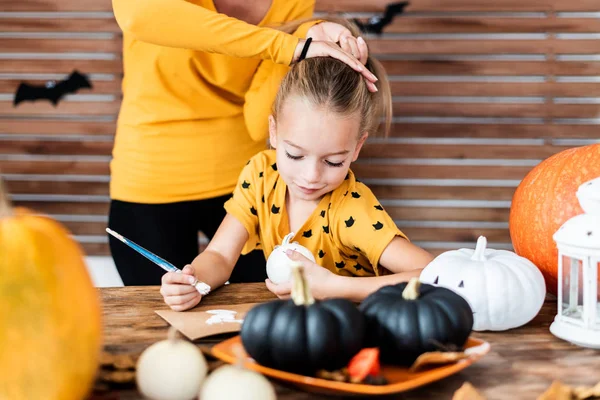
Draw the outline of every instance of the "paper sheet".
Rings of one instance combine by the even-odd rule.
[[[238,332],[241,330],[241,324],[247,312],[253,307],[260,303],[244,303],[235,305],[223,305],[199,306],[188,311],[180,312],[169,310],[159,310],[155,312],[189,339],[194,340],[220,334]]]

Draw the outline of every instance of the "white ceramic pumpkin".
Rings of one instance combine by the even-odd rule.
[[[539,312],[543,304],[546,293],[545,281],[540,271],[531,261],[510,251],[486,249],[487,241],[482,235],[477,242],[476,249],[462,249],[450,251],[441,254],[425,267],[420,276],[420,281],[448,288],[463,296],[469,302],[474,314],[474,331],[500,331],[519,327],[531,321]]]
[[[281,245],[276,246],[267,259],[267,276],[273,283],[278,284],[284,283],[291,280],[291,266],[293,262],[284,252],[289,249],[299,252],[307,258],[314,262],[316,262],[314,255],[306,248],[295,242],[289,243],[294,234],[293,232],[285,236]]]

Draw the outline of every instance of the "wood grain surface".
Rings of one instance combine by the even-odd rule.
[[[600,352],[575,346],[554,337],[548,329],[556,313],[556,301],[548,298],[536,319],[523,327],[503,332],[474,332],[473,336],[491,343],[491,351],[481,360],[460,373],[421,388],[394,396],[388,396],[383,399],[451,399],[454,392],[466,381],[470,382],[489,400],[514,399],[535,399],[547,389],[556,378],[570,385],[592,385],[600,381]],[[169,325],[153,311],[160,309],[167,309],[157,287],[99,288],[104,308],[104,350],[110,354],[125,354],[135,358],[149,345],[166,337]],[[203,300],[202,305],[222,305],[268,301],[275,298],[262,283],[252,284],[232,284],[217,290]],[[105,387],[96,391],[90,400],[129,399],[142,399],[133,384]],[[274,382],[279,400],[325,399],[326,397],[300,391]],[[197,340],[198,345],[206,351],[216,340]],[[222,364],[214,359],[210,364],[214,368]]]

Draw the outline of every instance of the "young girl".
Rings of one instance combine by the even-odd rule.
[[[318,263],[312,262],[296,252],[287,253],[289,258],[301,262],[315,298],[342,297],[359,301],[380,287],[408,280],[417,275],[432,259],[431,254],[411,243],[398,228],[367,186],[357,181],[349,166],[357,157],[368,136],[377,132],[382,114],[386,117],[386,135],[389,129],[391,112],[390,88],[382,68],[375,60],[369,59],[366,66],[380,78],[379,92],[371,93],[360,74],[332,57],[306,59],[293,65],[280,86],[269,121],[270,143],[274,149],[261,152],[250,160],[242,172],[232,198],[225,203],[227,214],[206,250],[185,267],[182,274],[168,273],[163,276],[161,291],[165,301],[173,310],[186,310],[198,304],[202,297],[191,284],[196,278],[214,289],[224,284],[229,277],[240,254],[260,248],[267,257],[289,232],[296,232],[293,239],[313,253]],[[267,280],[267,288],[281,298],[289,297],[291,283],[277,285]]]

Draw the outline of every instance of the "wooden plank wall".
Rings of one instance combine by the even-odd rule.
[[[563,149],[600,141],[600,1],[589,0],[412,0],[405,14],[385,29],[383,36],[369,36],[372,51],[384,64],[392,80],[395,116],[391,140],[371,140],[353,168],[361,179],[371,186],[401,228],[412,240],[436,253],[464,246],[472,247],[478,235],[487,235],[490,247],[511,249],[507,223],[511,197],[521,178],[541,160]],[[120,33],[112,15],[110,0],[0,0],[0,168],[15,203],[49,214],[66,224],[90,255],[109,255],[105,233],[108,205],[109,162],[120,97],[120,81],[122,74]],[[51,79],[62,79],[75,68],[91,76],[95,89],[74,94],[56,108],[46,103],[24,103],[13,109],[12,96],[20,80],[38,83]],[[317,0],[318,14],[340,13],[348,17],[366,19],[384,10],[387,1]]]

